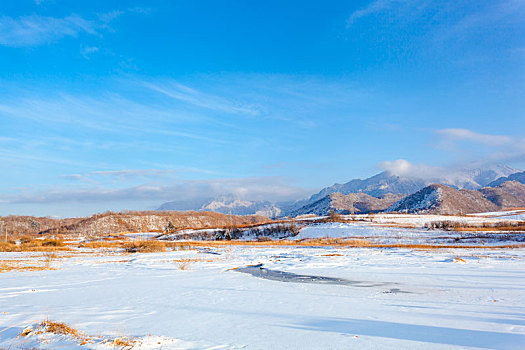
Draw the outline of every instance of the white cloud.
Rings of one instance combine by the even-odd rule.
[[[225,98],[213,95],[207,94],[197,90],[176,82],[172,82],[167,84],[160,84],[145,82],[144,86],[152,90],[174,99],[197,106],[198,107],[229,113],[253,115],[257,115],[259,113],[257,109],[237,101],[230,100]]]
[[[18,18],[6,17],[0,18],[0,45],[15,47],[37,46],[55,41],[67,36],[77,37],[80,33],[96,34],[98,25],[94,22],[83,18],[75,14],[71,15],[63,18],[46,17],[37,15],[23,16]]]
[[[100,183],[99,179],[105,180],[109,180],[113,182],[121,182],[134,179],[150,179],[159,178],[175,174],[177,172],[172,169],[125,169],[121,170],[97,171],[93,171],[81,174],[72,174],[63,176],[63,178],[70,180],[87,182],[92,183]]]
[[[76,37],[82,34],[96,35],[100,35],[101,30],[110,29],[109,23],[124,13],[123,11],[113,11],[100,14],[94,19],[87,19],[76,14],[72,14],[62,18],[51,17],[36,15],[29,15],[16,18],[6,16],[0,17],[0,45],[12,47],[32,47],[55,42],[65,37]],[[86,48],[92,51],[87,53],[91,53],[98,48]]]
[[[394,175],[411,177],[430,178],[437,177],[442,172],[441,168],[432,166],[425,164],[413,164],[408,161],[404,159],[397,159],[399,160],[388,161],[384,161],[379,163],[378,167],[383,170],[387,171]]]
[[[490,146],[500,146],[509,144],[513,142],[513,140],[511,137],[503,135],[495,135],[478,133],[468,129],[462,129],[451,128],[438,130],[436,132],[441,135],[450,140],[455,141],[465,141],[474,142]]]
[[[85,57],[83,58],[89,59],[91,55],[96,53],[100,51],[101,50],[97,47],[93,46],[86,46],[81,49],[81,54]]]
[[[51,189],[44,191],[32,191],[28,190],[14,194],[6,194],[1,196],[6,203],[19,204],[35,204],[85,202],[95,203],[126,202],[156,202],[159,206],[162,202],[171,200],[186,201],[194,201],[200,199],[207,199],[226,194],[233,194],[241,199],[254,200],[272,200],[277,201],[298,199],[310,193],[311,191],[291,185],[288,179],[281,177],[251,177],[249,178],[236,178],[209,180],[193,180],[179,181],[169,184],[146,184],[125,188],[103,188],[97,187],[80,189],[62,188]],[[78,177],[82,177],[81,173],[76,175]]]
[[[367,6],[361,9],[354,11],[350,16],[347,21],[347,26],[350,26],[358,20],[364,17],[385,11],[392,6],[396,2],[400,2],[395,0],[374,0]]]

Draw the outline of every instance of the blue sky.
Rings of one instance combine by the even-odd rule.
[[[412,163],[414,169],[427,166],[454,167],[467,163],[500,162],[525,169],[525,1],[515,1],[240,1],[100,1],[23,0],[2,2],[0,21],[0,214],[84,215],[107,210],[153,209],[167,200],[192,200],[230,192],[247,199],[291,200],[306,196],[321,187],[390,169],[398,158]]]

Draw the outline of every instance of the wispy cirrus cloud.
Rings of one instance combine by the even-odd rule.
[[[468,129],[453,128],[445,129],[438,130],[435,132],[449,140],[454,141],[465,141],[474,142],[490,146],[500,146],[510,144],[513,142],[513,138],[505,135],[499,135],[485,134],[479,133]]]
[[[110,179],[114,182],[120,182],[135,179],[145,178],[150,179],[165,177],[167,175],[173,175],[176,171],[172,169],[124,169],[120,170],[94,171],[80,174],[72,174],[61,176],[64,178],[69,180],[89,182],[90,183],[97,183],[99,178]]]
[[[158,83],[144,82],[145,87],[169,97],[198,107],[223,112],[239,114],[256,115],[260,112],[254,107],[241,102],[214,95],[208,94],[182,84],[175,82],[160,84]]]
[[[510,162],[525,163],[525,137],[514,137],[506,135],[486,134],[477,132],[469,129],[453,128],[435,130],[435,133],[442,138],[437,148],[442,148],[456,153],[464,150],[471,146],[472,149],[483,151],[483,158],[485,162]]]
[[[6,16],[0,17],[0,45],[11,47],[32,47],[52,43],[60,40],[66,37],[77,37],[83,34],[88,35],[101,35],[101,31],[110,29],[109,23],[125,13],[122,11],[117,10],[99,14],[91,18],[87,18],[74,13],[70,15],[61,18],[37,15],[35,14],[23,16],[15,18]]]
[[[36,46],[56,41],[68,36],[75,37],[83,33],[92,35],[96,34],[100,25],[93,21],[86,19],[75,14],[62,18],[49,17],[34,15],[24,16],[16,18],[9,17],[5,17],[0,18],[0,45],[15,47],[25,47]]]
[[[350,26],[360,19],[367,16],[385,11],[399,1],[393,0],[375,0],[366,6],[353,12],[347,20],[347,26]]]
[[[523,1],[510,0],[496,1],[478,1],[475,7],[469,6],[470,2],[462,0],[450,2],[444,2],[428,0],[373,0],[367,5],[351,13],[347,19],[347,29],[370,17],[376,18],[382,25],[399,27],[415,24],[418,28],[417,36],[424,38],[423,45],[428,46],[429,41],[436,43],[460,41],[467,38],[472,38],[476,40],[485,40],[493,35],[497,37],[502,33],[497,28],[524,22],[525,5]],[[396,33],[397,29],[390,32]]]
[[[89,183],[97,183],[101,184],[106,183],[119,183],[136,180],[149,182],[163,180],[172,179],[177,175],[190,173],[194,173],[212,175],[221,175],[221,173],[209,170],[192,167],[179,167],[171,169],[131,169],[111,170],[89,171],[91,172],[63,175],[62,178],[74,181],[79,181]]]

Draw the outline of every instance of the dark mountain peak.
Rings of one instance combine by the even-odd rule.
[[[487,187],[494,187],[502,184],[508,181],[516,181],[525,184],[525,171],[514,173],[508,176],[504,177],[500,177],[493,181],[487,184]]]

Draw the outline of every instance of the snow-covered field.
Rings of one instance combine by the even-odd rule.
[[[367,349],[451,349],[460,348],[525,349],[525,232],[460,232],[423,229],[424,223],[441,220],[441,216],[388,214],[370,216],[370,221],[324,222],[303,221],[296,223],[301,229],[292,246],[279,244],[278,239],[259,245],[241,240],[233,244],[206,242],[183,244],[176,250],[159,253],[126,253],[122,248],[77,248],[78,244],[72,244],[73,250],[54,254],[34,252],[0,253],[0,349],[70,349],[77,348],[100,349]],[[324,237],[347,238],[372,244],[383,244],[382,248],[310,247],[300,244]],[[524,214],[518,211],[479,214],[469,217],[444,217],[449,220],[504,220]],[[157,233],[127,234],[128,240],[155,239]],[[440,245],[447,248],[407,249],[407,244]],[[415,224],[412,228],[385,224],[393,221],[397,224]],[[384,248],[387,244],[404,244],[403,248]],[[71,327],[65,334],[60,334],[60,328]],[[473,245],[476,249],[451,247]],[[163,239],[178,239],[167,234]],[[37,268],[21,269],[34,264]],[[513,249],[502,249],[505,244]]]
[[[327,223],[311,224],[301,229],[300,233],[292,239],[299,240],[313,238],[347,238],[362,239],[374,244],[410,244],[453,245],[483,245],[490,246],[520,244],[525,244],[525,233],[521,232],[461,232],[423,229],[419,228],[410,228],[378,226],[368,223],[351,222],[345,223],[335,222],[337,223]]]
[[[434,222],[450,222],[462,224],[493,224],[503,222],[501,221],[514,222],[525,221],[525,210],[511,210],[496,212],[490,212],[470,214],[461,216],[457,215],[421,214],[399,214],[389,213],[367,214],[341,215],[341,218],[348,221],[359,221],[371,224],[389,224],[410,225],[414,227],[422,227]],[[322,219],[327,217],[311,216],[309,217],[296,219],[299,221],[312,221]]]
[[[525,250],[464,250],[353,249],[228,246],[219,248],[144,254],[108,254],[76,253],[53,261],[50,266],[57,269],[29,272],[11,271],[0,275],[0,348],[18,349],[93,348],[102,349],[113,348],[109,340],[131,337],[137,340],[135,348],[190,349],[324,349],[377,348],[403,349],[412,348],[439,349],[466,348],[517,349],[525,347]],[[239,272],[235,268],[262,263],[261,276],[273,271],[343,279],[346,283],[329,283],[323,280],[307,283],[304,276],[295,279],[271,280]],[[68,336],[37,332],[38,324],[47,319],[64,323],[92,337],[91,343],[83,345]],[[26,259],[41,253],[1,253],[1,259]],[[18,336],[25,329],[29,333],[26,337]]]
[[[416,227],[422,227],[433,222],[440,222],[445,221],[463,224],[491,224],[506,221],[515,222],[524,220],[523,215],[516,214],[519,213],[523,214],[523,212],[513,212],[486,213],[472,214],[463,216],[443,215],[421,214],[393,214],[385,213],[377,214],[345,215],[342,217],[349,219],[354,219],[372,222],[372,223],[387,224],[400,224],[413,225]]]

